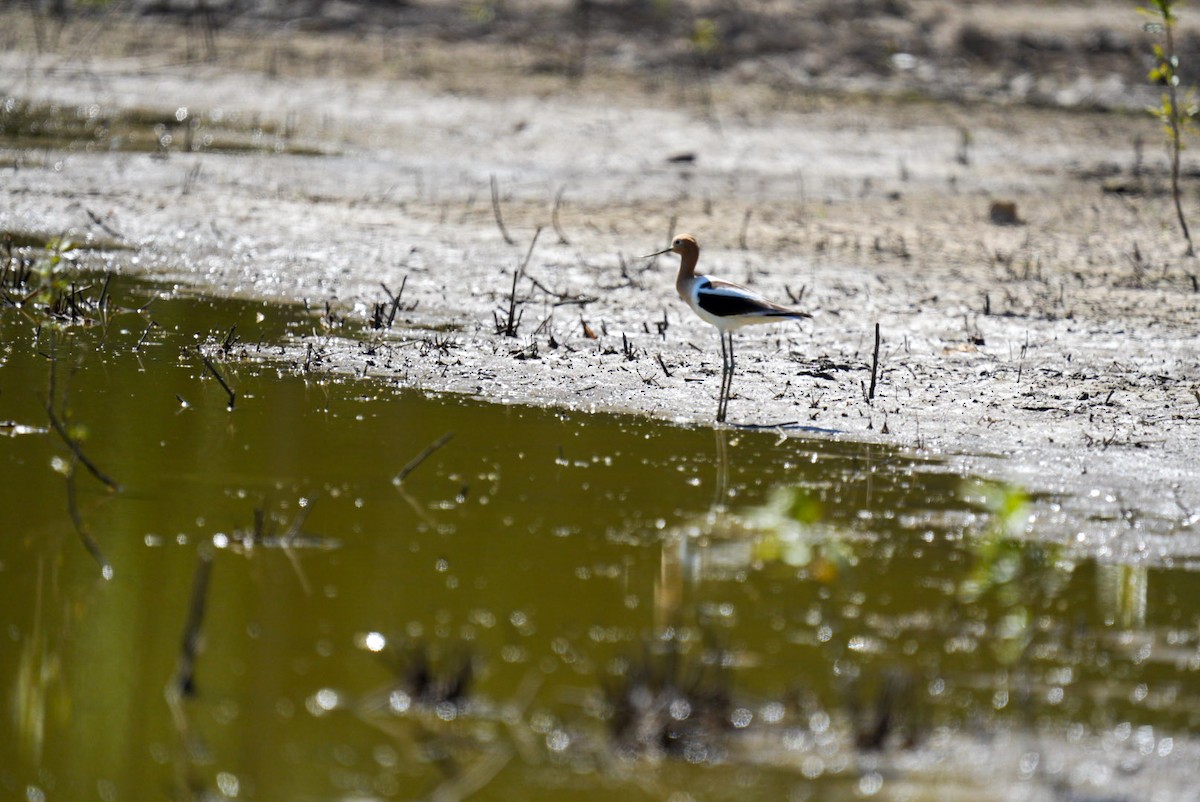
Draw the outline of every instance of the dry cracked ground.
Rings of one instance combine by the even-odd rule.
[[[695,24],[672,39],[625,43],[618,28],[598,29],[582,75],[567,45],[542,46],[548,36],[435,36],[421,26],[314,32],[259,19],[214,29],[184,18],[82,17],[60,28],[20,10],[6,9],[2,80],[9,106],[51,104],[88,130],[91,145],[31,143],[9,129],[0,145],[3,230],[93,237],[135,246],[101,256],[114,269],[173,280],[198,291],[306,303],[323,313],[307,339],[288,344],[282,361],[426,390],[473,394],[495,401],[626,412],[703,425],[713,421],[721,366],[716,336],[674,297],[674,257],[638,258],[668,245],[671,232],[692,232],[702,244],[701,267],[811,311],[812,321],[741,332],[731,425],[778,426],[781,434],[887,442],[940,454],[1064,500],[1035,531],[1068,541],[1101,559],[1191,561],[1200,495],[1200,292],[1170,203],[1162,132],[1140,107],[1152,93],[1103,59],[1134,59],[1141,23],[1126,4],[1096,3],[1087,13],[1031,6],[967,5],[952,36],[934,4],[910,3],[894,13],[876,3],[869,30],[828,25],[831,40],[910,25],[883,67],[844,59],[814,70],[813,52],[703,63]],[[149,148],[122,143],[117,120],[163,118]],[[374,307],[404,287],[391,327],[370,328]],[[1111,36],[1090,62],[1069,57],[1099,29]],[[1185,166],[1185,210],[1199,210],[1191,152]],[[938,47],[981,49],[981,59],[938,58]],[[1056,70],[1020,69],[1024,45]],[[1032,22],[1051,44],[1029,45],[1016,34]],[[874,379],[876,324],[882,336]]]

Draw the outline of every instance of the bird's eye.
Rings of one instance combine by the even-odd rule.
[[[672,247],[677,247],[681,246],[683,240],[679,239],[675,239],[672,244]]]

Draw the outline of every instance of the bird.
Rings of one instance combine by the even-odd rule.
[[[774,303],[756,292],[728,280],[695,273],[700,251],[696,238],[689,234],[681,234],[673,239],[671,246],[642,258],[650,258],[669,253],[678,254],[681,258],[675,289],[684,302],[703,320],[716,328],[720,336],[722,357],[722,382],[718,400],[717,423],[723,423],[726,417],[734,370],[733,331],[746,325],[812,318],[808,313]]]

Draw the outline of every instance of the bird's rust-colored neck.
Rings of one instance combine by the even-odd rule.
[[[687,300],[692,281],[694,277],[699,255],[699,248],[693,237],[685,235],[676,240],[671,250],[680,255],[681,259],[676,281],[677,292],[683,299]]]

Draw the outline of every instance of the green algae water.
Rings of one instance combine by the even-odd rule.
[[[1200,713],[1200,589],[1186,570],[1098,563],[1038,527],[1051,500],[961,474],[937,460],[818,434],[679,427],[637,418],[506,406],[395,389],[385,379],[336,379],[307,372],[304,352],[282,347],[317,324],[303,309],[201,298],[118,278],[112,292],[124,312],[88,326],[55,324],[11,303],[0,312],[0,738],[0,790],[7,799],[802,799],[1053,798],[1063,788],[1100,789],[1149,777],[1165,790],[1186,788]],[[49,421],[48,402],[83,455],[120,487],[113,491],[91,474]]]

